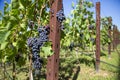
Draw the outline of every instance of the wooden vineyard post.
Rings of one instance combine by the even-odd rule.
[[[108,45],[108,55],[110,59],[111,51],[111,41]],[[111,39],[111,25],[110,25],[108,30],[108,34]],[[109,17],[108,19],[109,23],[110,24],[111,24],[112,18]]]
[[[52,43],[52,47],[54,54],[52,56],[48,57],[47,62],[47,67],[46,65],[47,69],[47,75],[46,80],[58,80],[58,76],[59,64],[59,59],[60,45],[60,24],[57,20],[56,15],[57,12],[62,9],[63,6],[62,1],[63,0],[50,0],[50,24],[49,22],[50,28],[50,40]]]
[[[115,48],[115,25],[113,25],[113,51]]]
[[[120,33],[118,29],[118,44],[120,44]]]
[[[117,48],[117,35],[118,37],[117,32],[118,30],[116,25],[115,28],[115,48]]]
[[[115,44],[117,49],[118,44],[120,44],[120,40],[119,37],[120,33],[116,25],[116,30],[115,39],[116,39]]]
[[[16,69],[15,58],[13,61],[13,75],[12,73],[13,77],[13,80],[16,80]]]
[[[100,60],[100,2],[96,2],[96,65],[95,63],[96,67],[96,72],[100,71],[99,70]]]

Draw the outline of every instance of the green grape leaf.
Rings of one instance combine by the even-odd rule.
[[[24,0],[20,0],[19,3],[20,6],[19,9],[25,9],[26,3],[26,1]]]
[[[40,49],[46,54],[46,57],[49,56],[53,55],[53,52],[51,46],[45,47],[44,46]]]
[[[10,16],[10,21],[17,21],[16,17],[12,16]]]
[[[86,40],[89,40],[90,36],[89,34],[86,34],[85,38],[86,36]]]
[[[11,22],[8,22],[6,26],[7,29],[9,30],[13,29],[11,28],[13,27]]]
[[[7,57],[9,56],[5,56],[2,60],[3,64],[4,63],[7,61]]]
[[[0,30],[0,44],[6,41],[9,35],[10,35],[10,31],[4,30]]]
[[[26,29],[26,23],[24,22],[20,24],[21,28]]]
[[[17,46],[17,42],[14,42],[12,43],[15,48]]]
[[[1,50],[5,49],[8,43],[9,42],[3,42],[2,44],[1,42],[0,50]]]

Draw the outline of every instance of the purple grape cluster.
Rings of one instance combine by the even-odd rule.
[[[65,17],[64,13],[63,8],[57,12],[56,15],[57,19],[61,24],[60,29],[63,30],[64,30],[64,27],[62,23],[65,19]]]
[[[41,59],[39,54],[41,46],[42,47],[45,41],[46,43],[48,40],[48,35],[50,31],[50,28],[48,27],[41,27],[43,28],[38,28],[39,35],[38,39],[37,37],[29,38],[27,41],[27,45],[31,48],[32,52],[32,57],[33,55],[32,59],[33,63],[33,67],[38,70],[41,69],[42,63],[43,63],[42,59]]]
[[[44,42],[48,41],[48,34],[50,33],[50,29],[47,25],[47,27],[38,28],[39,36],[39,40],[40,42]]]
[[[56,13],[57,20],[61,23],[65,20],[65,16],[64,13],[63,8]]]
[[[41,61],[42,63],[42,61],[39,55],[39,48],[44,44],[39,42],[39,38],[29,38],[27,42],[28,46],[30,47],[32,51],[32,57],[33,55],[32,59],[33,63],[35,69],[40,69],[42,64]]]

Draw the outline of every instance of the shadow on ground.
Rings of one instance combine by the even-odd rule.
[[[80,65],[81,64],[85,64],[86,66],[90,66],[92,63],[94,66],[94,60],[92,59],[88,59],[85,57],[81,57],[83,58],[71,58],[68,59],[66,58],[67,59],[63,58],[60,59],[60,63],[59,76],[59,80],[77,80],[78,76],[79,75],[81,70]]]

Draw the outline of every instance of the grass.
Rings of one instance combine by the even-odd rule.
[[[93,56],[89,54],[88,55],[84,55],[78,54],[78,59],[75,55],[75,53],[73,50],[73,54],[72,52],[70,56],[69,57],[66,53],[67,57],[62,59],[66,59],[62,62],[64,63],[61,62],[61,65],[70,64],[65,66],[66,67],[62,66],[63,69],[60,69],[60,72],[65,72],[61,75],[65,75],[61,77],[63,78],[60,77],[60,80],[119,80],[120,76],[120,58],[119,58],[120,56],[118,52],[116,51],[111,53],[111,58],[108,57],[108,52],[106,51],[101,51],[102,54],[101,59],[102,62],[100,64],[100,71],[98,73],[95,71],[94,64],[94,59],[92,58]],[[70,74],[66,76],[65,76],[66,74]],[[74,77],[75,75],[76,77],[76,78]],[[66,69],[68,68],[69,70]],[[71,57],[72,55],[72,59]]]
[[[78,51],[76,54],[76,51],[71,52],[69,51],[62,50],[60,55],[60,59],[59,76],[59,80],[119,80],[120,76],[120,51],[118,50],[112,51],[111,56],[111,58],[108,57],[108,52],[106,50],[102,51],[101,52],[102,56],[101,54],[101,61],[104,61],[100,63],[100,68],[99,72],[96,72],[95,68],[93,67],[95,67],[94,60],[92,57],[93,57],[93,53],[83,52],[82,53]],[[27,65],[21,67],[17,67],[17,77],[18,79],[16,80],[27,80],[28,74],[28,64],[25,64]],[[8,74],[12,77],[12,66],[7,66],[7,70]],[[41,72],[42,72],[42,78],[39,80],[45,80],[45,67],[44,67]],[[1,66],[0,69],[0,80],[2,80],[1,78],[3,78],[3,69]],[[6,80],[10,80],[10,78],[6,78]]]

